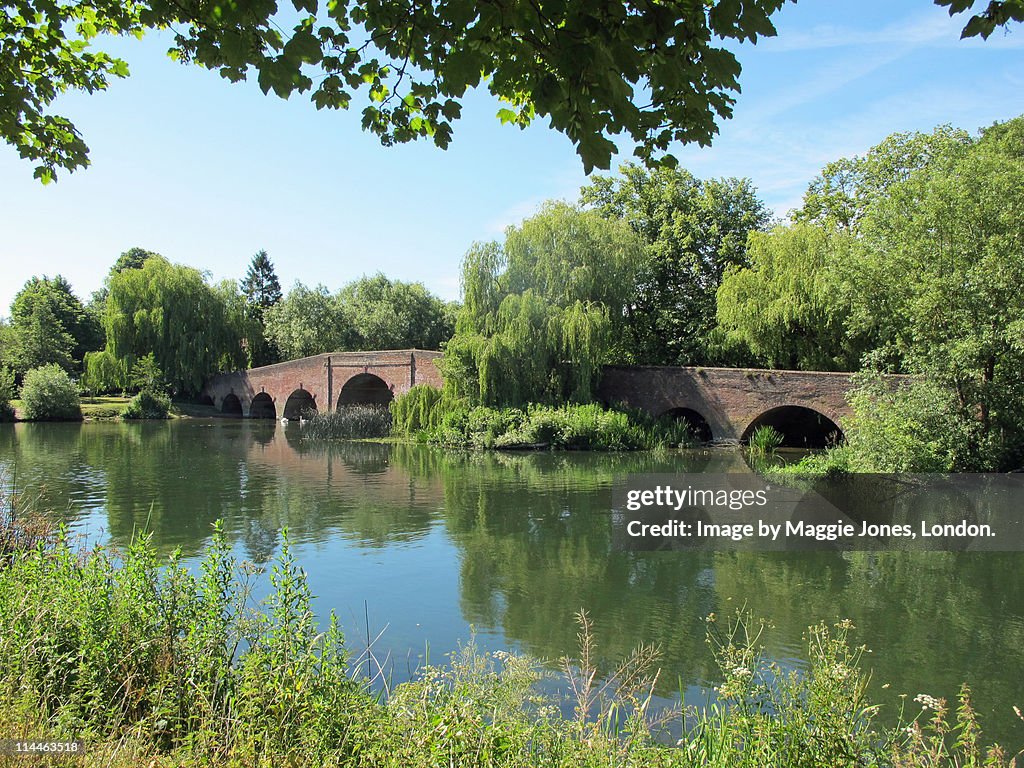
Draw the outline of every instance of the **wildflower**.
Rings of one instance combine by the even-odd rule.
[[[937,711],[944,709],[944,702],[941,700],[926,694],[918,694],[914,699],[915,702],[921,704],[923,710],[930,709]]]

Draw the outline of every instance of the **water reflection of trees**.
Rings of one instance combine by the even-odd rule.
[[[976,702],[991,738],[1002,739],[1019,731],[1011,706],[1021,699],[1020,682],[1024,677],[1024,579],[1018,553],[878,552],[763,554],[717,553],[714,564],[719,604],[747,604],[753,611],[769,618],[778,629],[773,636],[788,639],[787,644],[770,649],[782,657],[803,650],[797,643],[809,622],[850,618],[858,628],[856,638],[876,651],[864,658],[871,670],[875,698],[888,703],[890,716],[900,706],[899,693],[914,695],[923,692],[953,701],[961,683],[967,681],[976,693]]]
[[[501,629],[505,635],[518,641],[526,652],[548,659],[578,652],[574,613],[584,607],[593,618],[598,649],[610,664],[628,654],[640,641],[661,645],[666,663],[662,693],[674,692],[680,675],[687,682],[703,681],[710,675],[710,661],[704,641],[704,618],[714,607],[713,580],[707,576],[712,560],[707,554],[658,556],[612,551],[611,488],[614,479],[631,473],[699,471],[708,465],[710,454],[696,453],[683,459],[642,454],[601,455],[572,453],[496,454],[396,451],[396,461],[416,472],[438,472],[444,477],[446,530],[461,551],[460,574],[461,607],[466,620],[478,625]]]
[[[458,553],[458,563],[435,565],[459,569],[459,605],[466,621],[501,633],[530,653],[547,659],[576,652],[575,610],[586,608],[593,617],[598,648],[609,662],[624,656],[640,641],[658,643],[664,651],[663,693],[716,677],[704,641],[704,616],[743,605],[776,624],[774,656],[801,656],[801,637],[808,623],[849,617],[859,626],[859,639],[878,651],[868,657],[879,697],[925,692],[950,697],[963,679],[974,685],[985,722],[1000,739],[1012,734],[1011,704],[1020,702],[1016,682],[1024,678],[1024,578],[1018,555],[929,553],[634,553],[613,551],[610,488],[615,478],[634,473],[743,471],[737,452],[707,452],[681,455],[544,453],[522,454],[447,452],[424,446],[338,443],[294,449],[279,427],[258,422],[195,422],[164,424],[22,424],[0,427],[0,464],[9,471],[17,465],[19,488],[38,491],[46,508],[67,520],[102,509],[111,540],[121,545],[147,527],[163,552],[179,546],[187,556],[199,553],[219,517],[246,557],[266,563],[278,548],[283,526],[301,543],[345,539],[352,547],[379,548],[418,540],[441,523]]]

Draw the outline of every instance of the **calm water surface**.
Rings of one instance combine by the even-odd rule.
[[[479,646],[513,649],[549,660],[575,653],[577,641],[574,614],[583,607],[591,614],[602,657],[617,660],[641,642],[661,645],[664,697],[684,687],[691,702],[718,677],[704,639],[707,614],[727,615],[741,605],[773,622],[767,651],[787,664],[800,665],[807,624],[850,617],[858,628],[854,639],[868,645],[874,697],[892,713],[900,707],[899,694],[927,693],[953,699],[962,681],[972,685],[987,734],[1014,750],[1024,745],[1024,725],[1013,714],[1012,705],[1024,706],[1024,555],[951,553],[625,553],[612,551],[611,482],[629,472],[748,472],[738,451],[697,451],[667,456],[552,453],[518,455],[453,453],[426,447],[347,443],[314,446],[301,440],[297,425],[220,420],[184,420],[158,424],[0,424],[0,473],[89,540],[125,544],[137,530],[151,530],[162,553],[180,549],[189,559],[200,556],[216,519],[221,519],[239,557],[266,565],[274,559],[286,526],[317,599],[317,612],[337,611],[356,653],[365,645],[367,614],[375,651],[394,679],[404,679],[426,658],[436,662],[475,632]]]

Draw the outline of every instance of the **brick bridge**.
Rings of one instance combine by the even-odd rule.
[[[296,418],[308,411],[331,411],[341,405],[358,403],[385,404],[414,385],[425,383],[440,387],[442,383],[440,373],[435,363],[442,353],[417,350],[394,350],[373,352],[348,352],[318,355],[248,370],[216,375],[207,382],[201,395],[223,413],[256,418]]]
[[[841,435],[838,425],[850,412],[846,397],[850,384],[850,374],[749,369],[607,366],[597,394],[605,404],[622,404],[658,415],[668,414],[687,421],[705,441],[745,441],[758,425],[771,425],[783,433],[789,446],[820,446]],[[216,375],[205,386],[203,396],[225,414],[258,418],[296,418],[308,410],[329,411],[343,405],[358,403],[385,404],[417,383],[441,386],[441,376],[436,364],[442,353],[414,350],[322,354],[256,369]]]

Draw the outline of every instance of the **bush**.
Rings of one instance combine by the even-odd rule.
[[[451,410],[436,419],[437,426],[419,433],[424,441],[444,445],[482,449],[539,447],[575,450],[637,450],[694,444],[694,437],[686,424],[670,419],[653,419],[649,415],[605,408],[594,403],[556,407],[533,404],[525,410],[512,408],[498,409],[481,406],[469,409],[463,407]]]
[[[311,418],[303,423],[303,437],[318,440],[342,439],[377,438],[390,436],[391,430],[392,416],[387,408],[378,406],[353,405],[340,407],[333,412],[313,414]]]
[[[50,364],[28,371],[25,375],[21,391],[24,417],[29,420],[82,420],[79,391],[75,383],[58,364]]]
[[[157,392],[143,390],[134,396],[122,413],[122,418],[130,420],[145,419],[169,419],[170,400],[167,396]]]
[[[15,396],[16,390],[14,373],[6,368],[0,368],[0,422],[5,421],[10,421],[14,419],[14,410],[10,403]]]
[[[958,403],[954,392],[940,383],[922,377],[895,388],[879,376],[867,374],[849,396],[854,415],[846,424],[846,439],[860,471],[891,472],[928,472],[983,471],[990,469],[993,462],[991,452],[986,449],[977,414],[965,413]]]

